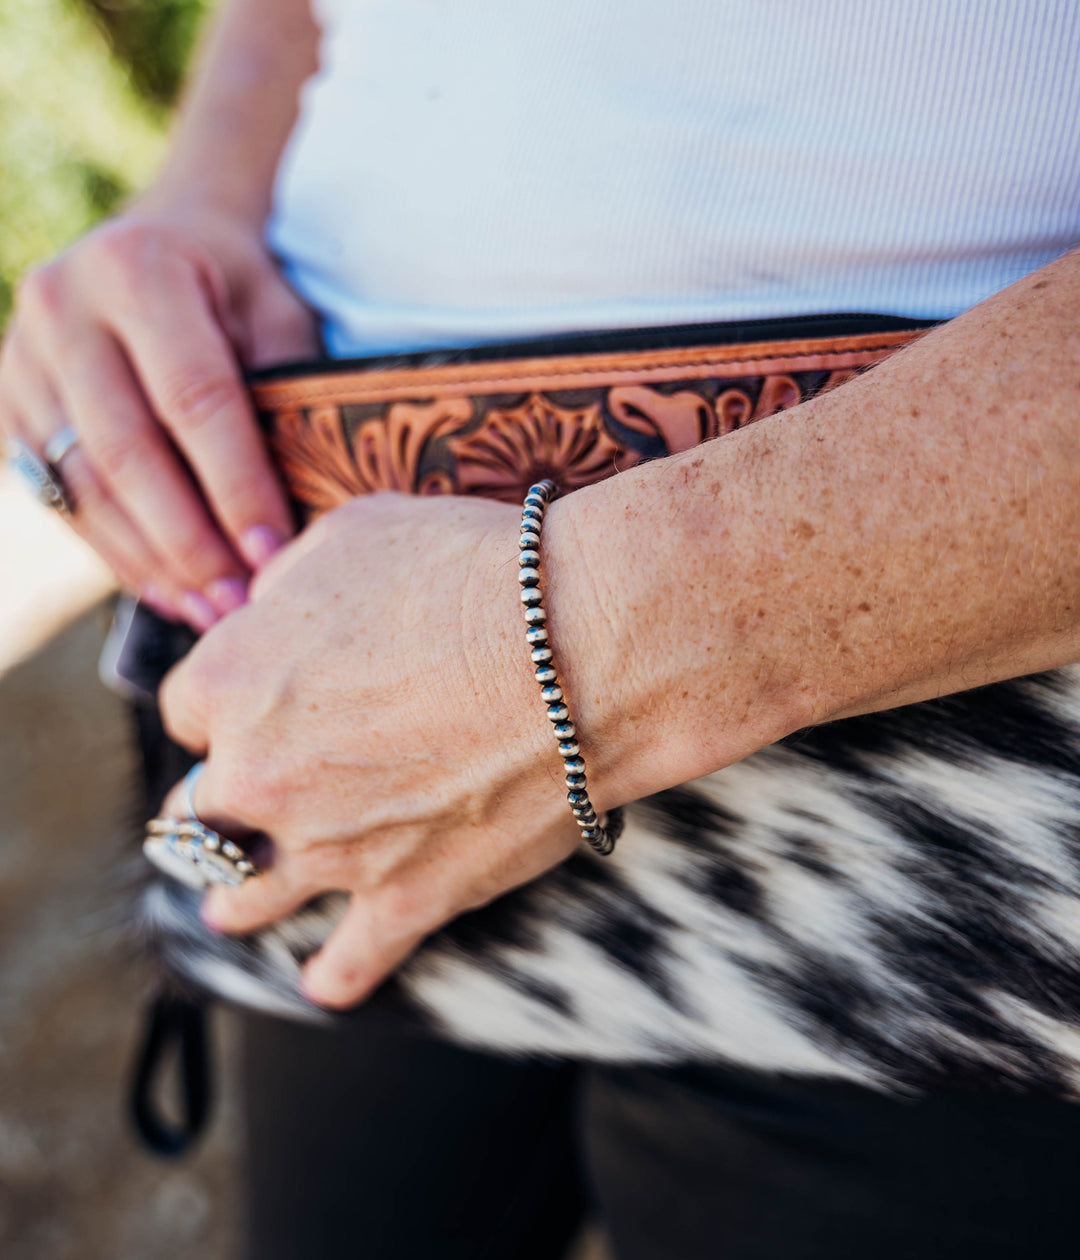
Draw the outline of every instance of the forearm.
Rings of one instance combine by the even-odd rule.
[[[556,505],[549,544],[552,626],[581,728],[608,764],[599,766],[611,800],[662,787],[722,766],[804,725],[920,700],[1080,659],[1080,254],[1072,254],[931,333],[866,376],[782,415],[677,457],[635,469]]]
[[[209,208],[254,225],[261,225],[268,211],[275,168],[297,114],[299,88],[317,65],[318,30],[311,14],[310,0],[225,0],[207,35],[172,134],[168,156],[156,182],[139,202],[145,208],[196,206]]]

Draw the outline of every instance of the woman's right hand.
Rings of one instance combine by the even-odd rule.
[[[114,568],[123,585],[166,614],[184,618],[200,631],[245,601],[248,579],[291,534],[290,514],[242,382],[241,369],[312,356],[318,343],[313,316],[283,281],[255,229],[221,216],[142,210],[137,207],[98,228],[24,281],[0,355],[0,434],[20,439],[40,455],[49,439],[69,424],[80,439],[62,459],[61,472],[76,529]]]

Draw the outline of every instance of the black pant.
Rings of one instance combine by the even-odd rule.
[[[1050,1099],[957,1092],[918,1101],[897,1101],[844,1085],[778,1079],[709,1068],[654,1070],[544,1064],[475,1054],[417,1034],[371,1011],[343,1033],[328,1033],[253,1017],[246,1021],[245,1073],[251,1156],[251,1260],[559,1260],[590,1201],[605,1222],[618,1260],[905,1260],[1026,1258],[1076,1254],[1080,1240],[1075,1208],[1080,1180],[1080,1107]]]

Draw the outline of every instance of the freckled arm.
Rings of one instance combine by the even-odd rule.
[[[679,456],[634,469],[555,504],[548,531],[549,610],[580,727],[607,762],[605,792],[613,800],[676,783],[728,764],[804,725],[921,700],[1080,660],[1080,255],[1079,251],[1059,260],[922,338],[871,372],[813,401]]]

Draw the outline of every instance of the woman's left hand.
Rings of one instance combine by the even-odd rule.
[[[566,801],[562,767],[529,659],[517,579],[518,508],[485,500],[381,494],[353,501],[320,520],[271,562],[253,584],[251,602],[214,627],[165,681],[160,699],[169,733],[208,760],[195,797],[200,818],[229,837],[266,836],[256,853],[263,873],[236,889],[214,888],[205,899],[204,918],[215,930],[243,933],[275,921],[322,891],[343,890],[352,895],[345,918],[305,971],[304,990],[318,1004],[343,1008],[359,1002],[432,932],[453,917],[537,876],[569,855],[580,838]]]

